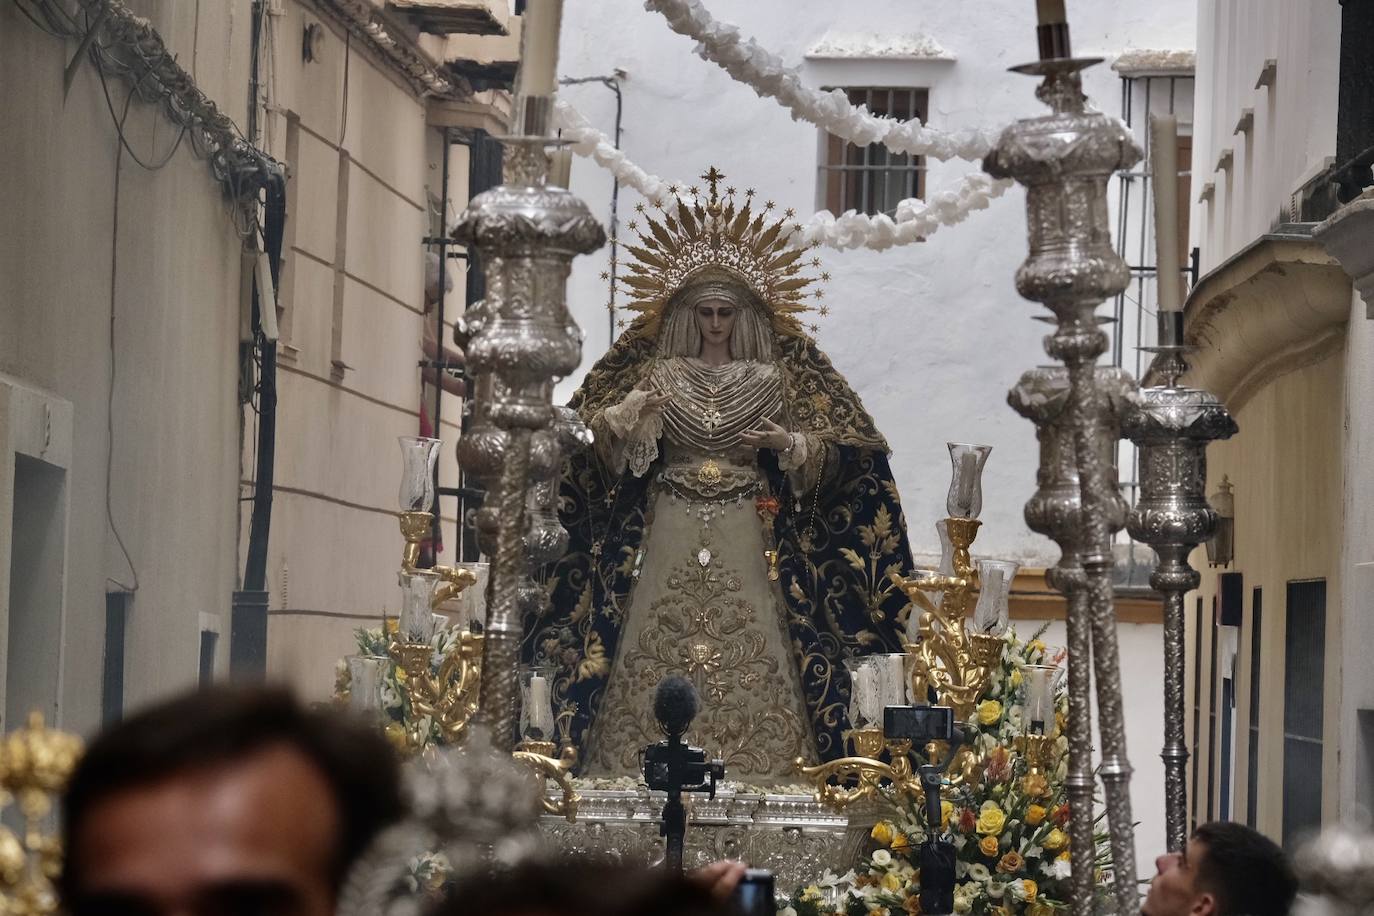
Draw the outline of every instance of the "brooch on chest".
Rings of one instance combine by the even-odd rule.
[[[714,459],[708,458],[701,466],[697,473],[698,482],[702,485],[704,493],[720,486],[723,476],[721,471]]]

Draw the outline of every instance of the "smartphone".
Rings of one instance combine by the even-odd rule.
[[[949,741],[953,739],[954,724],[951,707],[923,706],[892,706],[884,708],[884,733],[886,737],[911,739],[919,747],[929,741],[938,740]]]
[[[732,902],[738,912],[744,916],[775,916],[776,911],[774,874],[769,870],[752,868],[747,870],[732,896]]]

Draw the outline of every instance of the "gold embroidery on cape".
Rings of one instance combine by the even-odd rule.
[[[783,776],[790,772],[788,762],[798,756],[814,759],[813,740],[798,710],[777,702],[780,697],[802,697],[794,672],[769,654],[756,609],[737,595],[743,586],[739,573],[714,563],[704,569],[694,562],[673,567],[665,583],[665,594],[643,610],[650,615],[635,647],[626,646],[621,688],[630,696],[650,696],[661,678],[676,673],[691,679],[702,698],[702,709],[690,727],[689,740],[722,757],[730,778]],[[640,748],[662,737],[649,705],[616,703],[609,696],[597,724],[602,735],[635,736],[632,741],[620,736],[614,743],[595,741],[595,766],[614,772],[635,772]],[[786,689],[778,685],[779,678],[792,682]]]

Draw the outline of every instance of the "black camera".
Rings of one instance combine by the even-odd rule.
[[[669,741],[662,741],[644,748],[643,757],[643,771],[648,789],[662,791],[709,792],[713,798],[717,781],[724,779],[724,766],[721,760],[708,760],[706,751],[701,748]]]
[[[773,873],[767,870],[751,868],[747,870],[731,897],[731,901],[737,912],[743,916],[775,916],[777,909],[775,898],[775,883]]]
[[[884,735],[889,739],[910,739],[918,748],[931,741],[952,741],[954,737],[953,711],[950,707],[930,706],[889,706],[884,709]]]

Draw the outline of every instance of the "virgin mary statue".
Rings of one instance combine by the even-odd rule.
[[[556,668],[553,691],[561,734],[579,749],[583,775],[616,776],[636,774],[640,749],[662,737],[652,712],[652,695],[663,676],[679,673],[696,683],[702,706],[687,738],[724,759],[728,777],[765,785],[790,781],[793,760],[841,757],[849,686],[840,662],[852,655],[898,650],[907,601],[888,579],[911,568],[905,526],[884,440],[856,395],[799,325],[818,263],[792,242],[793,225],[752,207],[749,192],[738,206],[732,189],[718,195],[719,173],[711,169],[707,199],[682,200],[645,219],[624,284],[638,317],[591,370],[570,403],[595,434],[595,449],[569,460],[562,482],[560,516],[571,537],[567,555],[550,570],[548,611],[526,620],[525,661]]]

